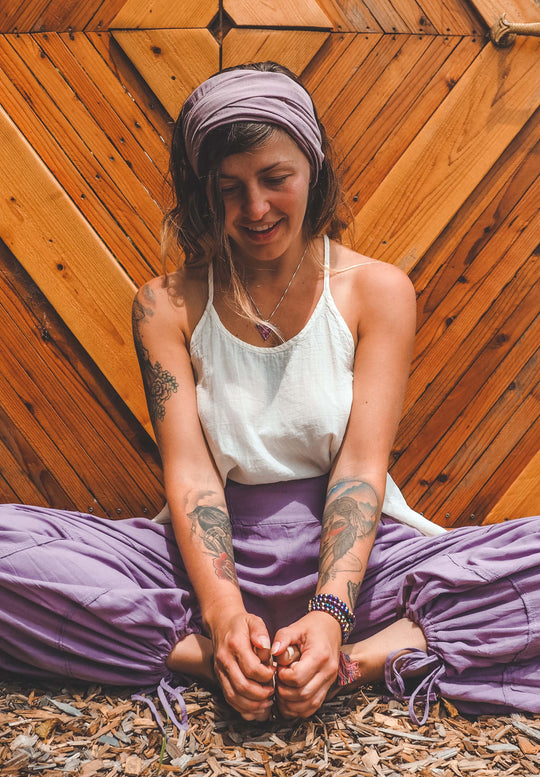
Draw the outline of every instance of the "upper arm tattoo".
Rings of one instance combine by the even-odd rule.
[[[158,420],[163,421],[165,414],[165,404],[172,395],[178,391],[178,383],[176,377],[171,373],[163,368],[158,360],[152,364],[148,350],[144,345],[141,333],[141,326],[146,320],[154,315],[155,297],[153,290],[148,286],[144,286],[133,305],[132,314],[133,335],[144,385],[149,412],[153,426]]]
[[[326,507],[323,515],[319,562],[319,580],[322,585],[335,578],[338,573],[353,573],[355,577],[363,572],[363,564],[354,549],[357,543],[375,533],[377,527],[380,508],[377,494],[370,484],[355,479],[345,479],[337,482],[328,491]],[[361,584],[349,579],[347,584],[350,606],[354,607]]]
[[[213,559],[215,573],[218,578],[228,580],[238,586],[238,582],[234,562],[234,556],[230,523],[230,519],[225,511],[216,506],[210,505],[199,505],[188,514],[191,521],[192,532],[199,535],[208,553]]]

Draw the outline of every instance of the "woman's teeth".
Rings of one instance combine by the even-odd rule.
[[[247,229],[250,231],[260,233],[268,232],[269,231],[275,227],[277,222],[276,223],[269,225],[258,227],[248,227]]]

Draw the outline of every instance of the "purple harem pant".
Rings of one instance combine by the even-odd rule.
[[[175,643],[188,634],[201,631],[200,615],[170,525],[159,525],[142,518],[112,521],[82,514],[18,505],[0,505],[0,669],[42,679],[61,676],[105,684],[151,687],[173,679],[164,662]],[[478,714],[518,709],[540,713],[540,518],[530,518],[487,527],[463,527],[435,537],[427,537],[383,515],[355,610],[356,628],[349,641],[364,639],[406,614],[424,629],[429,652],[410,654],[410,662],[426,666],[427,676],[407,688],[397,666],[387,666],[387,685],[395,695],[424,701],[425,708],[437,693],[453,701],[461,712]],[[227,485],[226,494],[231,517],[237,571],[246,607],[264,619],[271,634],[303,615],[316,585],[320,528],[327,478],[258,486]]]

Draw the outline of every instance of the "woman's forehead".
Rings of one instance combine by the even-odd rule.
[[[235,177],[239,174],[246,171],[260,173],[268,172],[281,165],[300,165],[304,164],[309,168],[309,161],[295,141],[283,130],[277,127],[274,133],[267,139],[253,148],[239,153],[230,155],[224,158],[219,167],[220,175],[224,177]]]

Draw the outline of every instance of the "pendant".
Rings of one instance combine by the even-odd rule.
[[[272,332],[271,328],[263,324],[259,323],[255,324],[255,325],[260,334],[264,341],[266,341]]]

